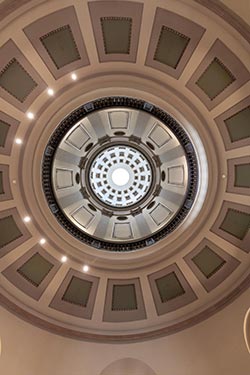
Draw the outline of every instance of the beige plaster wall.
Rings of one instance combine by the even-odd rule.
[[[116,360],[124,358],[133,358],[142,361],[147,365],[158,375],[249,375],[250,363],[250,356],[245,345],[243,331],[243,323],[246,312],[250,304],[250,289],[229,306],[209,319],[191,328],[174,335],[152,341],[134,344],[108,345],[76,341],[51,334],[34,327],[14,316],[1,307],[0,314],[0,334],[2,341],[2,353],[0,359],[0,374],[9,375],[99,375],[108,365]],[[124,375],[130,375],[126,366],[126,361],[121,361],[124,365]]]

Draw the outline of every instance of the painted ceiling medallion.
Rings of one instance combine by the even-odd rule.
[[[169,115],[153,105],[140,100],[123,97],[109,97],[96,100],[77,109],[61,122],[51,137],[44,153],[42,172],[44,190],[50,209],[64,228],[79,240],[97,248],[114,251],[127,251],[145,247],[153,244],[174,230],[183,220],[191,209],[196,194],[198,170],[196,154],[188,136],[181,126]]]

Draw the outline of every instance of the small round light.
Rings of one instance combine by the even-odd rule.
[[[74,73],[72,73],[71,76],[72,80],[76,80],[77,79],[77,75]]]
[[[41,238],[39,242],[41,245],[45,244],[46,242],[47,241],[43,238]]]
[[[34,119],[34,114],[32,112],[28,112],[27,115],[28,118],[30,119]]]
[[[24,222],[28,223],[29,221],[30,223],[31,219],[29,216],[25,216],[23,220],[24,220]]]
[[[16,184],[16,180],[14,178],[12,181],[13,184]]]
[[[226,174],[222,174],[222,179],[225,179],[226,178]]]
[[[88,265],[84,265],[83,267],[83,271],[86,272],[90,271],[89,270],[89,266]]]
[[[48,88],[47,91],[47,92],[49,96],[53,96],[54,94],[54,90],[52,88]]]
[[[62,256],[61,261],[61,262],[65,263],[67,260],[67,256]]]
[[[22,144],[22,140],[20,138],[16,138],[15,141],[15,143],[19,145]]]

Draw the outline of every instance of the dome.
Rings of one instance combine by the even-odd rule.
[[[249,26],[220,2],[197,0],[166,1],[30,1],[18,1],[14,10],[12,1],[2,1],[0,89],[1,101],[0,124],[0,229],[1,305],[32,325],[74,340],[107,344],[126,343],[136,344],[186,331],[223,310],[249,287],[250,218],[250,155]],[[149,372],[155,369],[149,364]],[[108,362],[103,368],[109,369]]]

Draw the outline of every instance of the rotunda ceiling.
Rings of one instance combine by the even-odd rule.
[[[32,1],[19,1],[18,8],[10,12],[12,1],[3,1],[0,56],[0,269],[1,273],[0,302],[9,310],[33,324],[58,334],[79,339],[117,342],[142,340],[176,332],[199,322],[222,308],[249,286],[250,218],[250,144],[249,121],[250,112],[249,29],[221,5],[200,0],[164,1]]]

